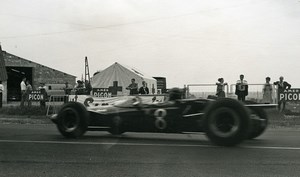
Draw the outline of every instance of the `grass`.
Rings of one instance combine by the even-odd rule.
[[[10,106],[8,107],[4,107],[0,109],[0,115],[7,115],[26,116],[45,116],[46,114],[46,108],[38,106],[25,107],[17,106]]]
[[[269,120],[269,127],[273,128],[280,127],[300,128],[300,116],[298,115],[287,115],[279,112],[275,109],[269,109],[271,110],[266,110]]]

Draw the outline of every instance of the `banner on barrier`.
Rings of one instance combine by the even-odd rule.
[[[35,90],[31,91],[28,95],[28,100],[35,101],[40,101],[45,100],[44,94],[42,94],[40,90]]]
[[[292,89],[287,89],[282,92],[279,93],[278,98],[280,100],[286,101],[289,102],[299,102],[300,100],[300,88],[294,88]]]
[[[108,98],[112,97],[112,94],[109,90],[109,88],[93,88],[93,96],[96,97],[101,97]]]

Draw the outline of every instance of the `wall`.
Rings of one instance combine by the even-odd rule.
[[[33,68],[32,73],[32,86],[36,88],[38,88],[40,82],[43,82],[47,84],[62,84],[68,81],[71,85],[75,85],[76,79],[76,77],[72,75],[59,71],[43,65],[30,61],[8,53],[7,52],[3,52],[3,54],[5,62],[6,67],[29,67]]]

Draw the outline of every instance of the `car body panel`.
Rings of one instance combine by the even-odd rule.
[[[149,98],[146,102],[142,96],[127,96],[119,99],[112,104],[103,104],[103,101],[99,101],[89,96],[78,96],[77,101],[85,106],[89,114],[89,126],[98,127],[116,127],[114,126],[122,127],[124,131],[137,132],[159,132],[170,133],[193,132],[203,132],[203,122],[205,111],[209,104],[215,101],[210,99],[184,99],[173,101],[169,101],[154,103],[149,103]],[[245,104],[245,106],[250,108],[253,107],[273,107],[277,105],[252,103],[250,104]],[[254,121],[260,121],[259,119],[255,118]]]

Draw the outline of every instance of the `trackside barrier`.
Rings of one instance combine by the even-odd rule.
[[[248,96],[246,96],[246,99],[249,100],[255,101],[259,103],[263,103],[263,88],[265,84],[248,84]],[[270,84],[272,87],[272,102],[269,103],[278,103],[277,92],[277,86],[272,84]],[[230,93],[233,95],[235,95],[235,92],[236,84],[231,84],[230,87]]]
[[[215,84],[189,84],[185,86],[186,90],[186,98],[197,97],[207,98],[209,95],[213,95],[216,96],[217,85]],[[230,96],[229,90],[229,86],[227,85],[225,85],[225,93],[226,97]],[[198,86],[198,90],[197,88]],[[200,90],[199,88],[200,86]]]
[[[49,98],[49,100],[47,106],[47,111],[46,116],[49,116],[53,114],[57,114],[59,110],[60,107],[66,102],[68,102],[68,95],[51,95]]]
[[[216,91],[217,85],[215,84],[189,84],[185,86],[186,90],[186,98],[197,97],[207,98],[210,95],[216,95]],[[255,101],[261,103],[263,99],[263,88],[264,84],[248,84],[248,95],[246,99]],[[226,97],[237,99],[237,97],[235,93],[236,84],[233,84],[229,85],[225,85],[225,91]],[[277,86],[271,84],[272,88],[272,102],[270,103],[276,103],[278,102],[277,95]],[[199,87],[198,88],[198,89],[195,88]]]

